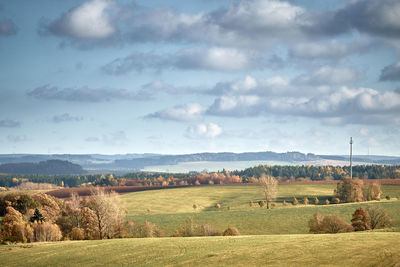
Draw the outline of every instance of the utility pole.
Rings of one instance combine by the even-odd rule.
[[[350,177],[352,180],[352,149],[353,141],[351,136],[350,141]]]

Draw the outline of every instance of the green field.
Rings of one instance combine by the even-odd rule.
[[[187,218],[192,218],[198,223],[211,225],[217,229],[222,231],[231,225],[237,227],[242,234],[250,235],[271,234],[308,234],[308,222],[316,211],[322,214],[337,214],[349,222],[352,214],[357,207],[378,206],[384,208],[394,220],[394,231],[400,231],[400,201],[396,199],[358,203],[331,205],[323,205],[325,199],[333,196],[334,185],[280,185],[276,207],[271,210],[261,208],[256,204],[250,208],[249,201],[255,202],[263,198],[259,186],[210,186],[138,192],[127,194],[122,196],[126,203],[128,212],[128,218],[142,222],[146,220],[155,224],[164,230],[166,235],[172,234]],[[284,207],[281,202],[285,200],[290,201],[294,195],[300,202],[303,197],[307,196],[311,203],[312,197],[317,196],[321,205],[300,205],[294,206],[290,204]],[[382,186],[383,192],[392,196],[400,195],[400,186]],[[221,209],[217,209],[213,206],[217,203],[221,204]],[[193,209],[193,203],[198,205],[197,210]]]
[[[400,261],[400,201],[395,198],[400,194],[400,186],[382,186],[383,196],[390,194],[393,199],[369,202],[329,205],[282,205],[283,200],[290,201],[294,195],[300,201],[305,195],[311,200],[315,195],[322,201],[332,197],[335,185],[280,185],[276,206],[270,210],[257,206],[250,207],[249,201],[256,202],[262,198],[260,187],[249,185],[239,186],[204,186],[185,188],[136,192],[120,196],[127,205],[128,218],[142,222],[147,220],[159,226],[168,236],[175,232],[186,219],[193,218],[196,223],[209,224],[221,231],[230,226],[236,226],[243,235],[236,237],[207,237],[122,239],[87,241],[71,241],[48,243],[23,244],[0,246],[0,262],[2,266],[135,266],[309,266],[397,266]],[[393,227],[385,230],[341,234],[321,235],[308,234],[308,222],[317,211],[323,214],[337,214],[349,222],[355,209],[361,206],[365,207],[370,206],[378,206],[386,210],[394,221]],[[219,210],[214,207],[217,202],[222,206]],[[193,203],[198,205],[198,209],[193,209]]]
[[[400,233],[355,233],[328,235],[282,235],[223,237],[162,238],[134,239],[120,239],[97,241],[72,241],[49,243],[40,243],[21,245],[0,246],[0,261],[3,266],[267,266],[395,266],[394,264],[399,262],[400,249],[399,245]]]

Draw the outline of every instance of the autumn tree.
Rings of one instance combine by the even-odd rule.
[[[276,179],[273,176],[262,174],[259,180],[260,183],[263,189],[263,192],[266,200],[267,208],[268,209],[270,208],[270,204],[275,200],[277,193],[277,187],[278,183]]]
[[[124,217],[126,212],[120,199],[116,193],[106,193],[103,188],[96,187],[92,190],[91,195],[88,200],[86,204],[86,208],[85,212],[90,220],[86,221],[86,227],[88,227],[92,230],[96,231],[99,239],[118,237],[123,235],[125,221]]]
[[[364,208],[360,207],[353,213],[351,223],[352,221],[352,227],[353,225],[355,231],[361,231],[370,230],[371,228],[371,220],[368,213]]]
[[[11,206],[6,208],[6,214],[2,222],[3,225],[2,234],[5,240],[20,242],[24,242],[31,241],[33,237],[33,232],[31,227],[25,222],[22,214]]]
[[[317,212],[317,213],[314,214],[314,218],[309,221],[309,228],[311,233],[319,234],[328,233],[341,233],[354,231],[353,227],[349,223],[345,222],[342,218],[336,215],[332,215],[332,214],[324,216]]]
[[[368,213],[370,218],[370,223],[371,229],[379,229],[389,227],[392,225],[392,220],[385,210],[382,209],[377,207],[368,207],[367,210]]]
[[[335,191],[336,196],[340,199],[341,202],[358,202],[363,201],[364,197],[363,196],[363,184],[362,180],[355,178],[353,179],[347,178],[342,179],[337,185],[337,189]]]

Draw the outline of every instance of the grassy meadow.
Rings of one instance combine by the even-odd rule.
[[[393,231],[400,231],[400,201],[394,197],[400,195],[400,186],[382,186],[384,196],[388,194],[392,195],[392,200],[386,200],[357,203],[333,204],[325,205],[325,199],[332,198],[335,185],[323,185],[280,185],[276,206],[272,209],[260,208],[257,201],[262,199],[261,187],[255,186],[205,186],[186,188],[137,192],[121,196],[127,206],[128,218],[141,222],[148,221],[155,224],[164,230],[166,235],[172,234],[187,218],[193,218],[196,223],[211,225],[215,228],[222,231],[230,226],[236,226],[241,234],[250,235],[289,234],[308,234],[308,222],[316,211],[324,215],[329,214],[337,214],[350,223],[352,213],[359,207],[378,206],[386,210],[394,221]],[[297,198],[300,204],[303,197],[308,197],[311,204],[313,197],[317,196],[320,201],[319,205],[310,204],[306,205],[299,204],[295,206],[289,203],[285,206],[281,205],[283,200],[290,202],[293,196]],[[220,209],[215,208],[216,203],[221,205]],[[254,202],[253,208],[249,206],[250,201]],[[193,209],[193,204],[198,205],[197,209]]]
[[[276,206],[270,210],[258,206],[257,201],[262,199],[261,187],[251,185],[225,186],[205,186],[137,192],[121,195],[127,207],[127,217],[141,222],[148,221],[160,227],[168,237],[176,231],[186,219],[193,218],[196,223],[208,224],[221,231],[230,226],[235,226],[241,231],[241,236],[231,237],[197,237],[131,238],[121,239],[18,244],[0,246],[0,261],[2,266],[183,266],[346,266],[397,266],[400,261],[400,201],[396,198],[400,193],[400,185],[382,186],[383,196],[381,201],[324,205],[324,200],[332,198],[335,185],[316,184],[312,185],[280,185]],[[355,209],[361,206],[378,206],[386,210],[395,222],[392,228],[374,231],[318,235],[308,234],[308,222],[317,211],[323,214],[337,214],[349,222]],[[302,197],[308,197],[310,202],[315,195],[320,199],[320,205],[282,205],[283,200],[290,201],[294,195],[301,202]],[[389,194],[393,199],[387,200],[383,197]],[[249,201],[254,202],[254,206],[250,208]],[[220,209],[215,208],[216,203],[221,205]],[[199,205],[197,209],[193,209],[193,204]]]
[[[48,243],[18,244],[19,245],[0,246],[0,261],[3,266],[121,266],[267,266],[392,266],[400,260],[400,249],[399,245],[400,233],[389,233],[374,232],[370,233],[354,233],[327,235],[269,235],[226,237],[155,238],[139,239],[120,239],[88,241],[71,241]]]

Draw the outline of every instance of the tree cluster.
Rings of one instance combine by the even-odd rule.
[[[338,183],[336,188],[335,193],[338,199],[342,202],[355,202],[375,200],[380,200],[382,192],[381,189],[380,184],[376,183],[368,184],[364,184],[362,180],[355,178],[353,179],[346,177]]]

